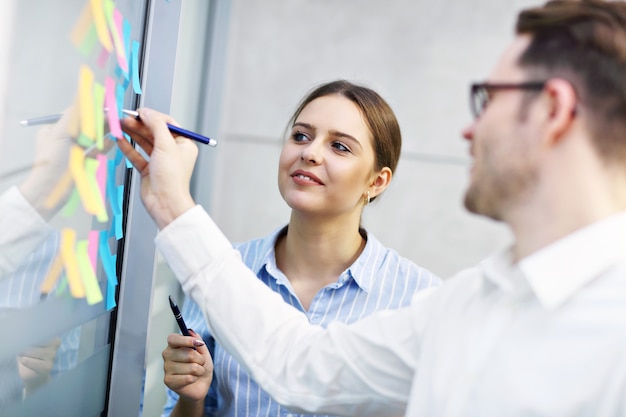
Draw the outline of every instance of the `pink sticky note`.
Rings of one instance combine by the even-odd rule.
[[[115,137],[119,139],[123,137],[123,135],[119,119],[118,112],[116,97],[116,85],[114,80],[109,76],[107,76],[105,82],[105,101],[107,109],[107,117],[109,125],[110,133]]]
[[[125,49],[123,33],[123,17],[121,13],[117,8],[113,12],[113,17],[115,25],[116,33],[114,38],[115,42],[115,46],[118,64],[124,73],[128,75],[129,69],[127,57],[127,52]]]

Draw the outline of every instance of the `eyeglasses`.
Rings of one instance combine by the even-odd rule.
[[[533,91],[541,91],[544,87],[546,83],[545,81],[532,81],[534,82],[510,83],[475,83],[471,84],[470,95],[470,105],[473,116],[477,118],[480,116],[487,106],[492,97],[494,91],[498,90],[517,89]]]

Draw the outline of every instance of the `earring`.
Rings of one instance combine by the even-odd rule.
[[[365,205],[369,205],[371,201],[370,194],[369,190],[368,192],[367,190],[366,195],[364,199]]]

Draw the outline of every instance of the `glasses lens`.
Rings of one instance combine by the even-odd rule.
[[[489,97],[486,87],[481,85],[472,85],[471,104],[471,109],[474,117],[478,118],[487,105]]]

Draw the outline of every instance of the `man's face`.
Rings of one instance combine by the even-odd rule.
[[[474,159],[469,186],[466,192],[464,205],[471,212],[487,216],[496,220],[505,220],[526,202],[537,181],[538,148],[534,143],[539,134],[534,126],[532,108],[533,102],[524,101],[524,91],[516,89],[492,91],[488,105],[477,119],[463,131],[463,136],[470,141],[470,152]],[[519,56],[527,47],[530,41],[529,36],[518,36],[504,53],[487,81],[491,83],[515,83],[529,81],[524,71],[516,64]]]

